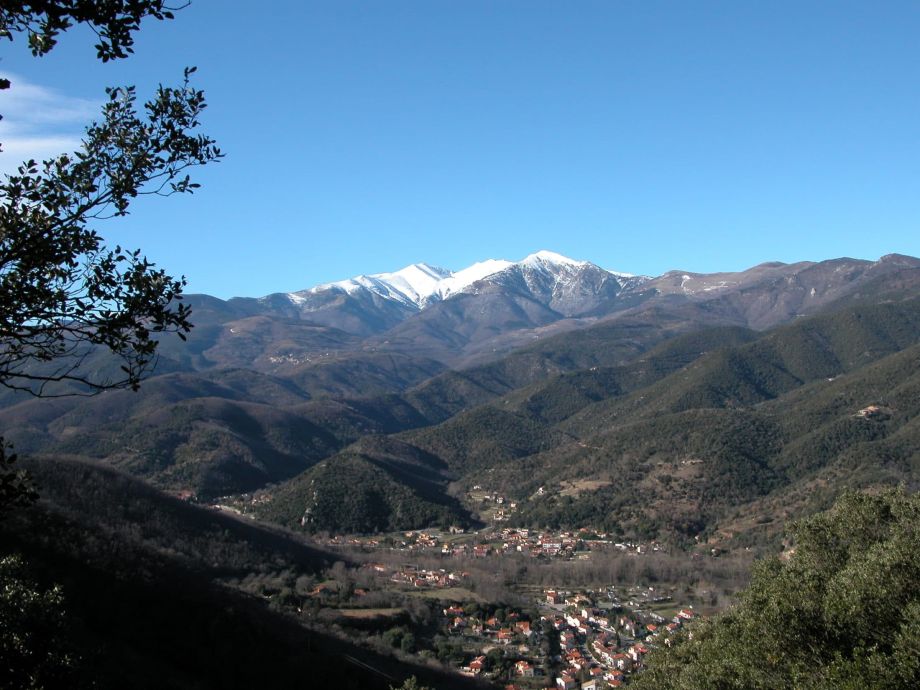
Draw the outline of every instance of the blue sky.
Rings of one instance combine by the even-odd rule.
[[[764,261],[816,260],[845,256],[873,259],[892,251],[920,256],[920,2],[706,2],[506,0],[386,0],[266,3],[272,14],[259,16],[249,3],[196,0],[172,22],[145,24],[131,59],[102,65],[94,59],[91,36],[71,31],[45,59],[32,59],[21,40],[0,44],[0,71],[14,79],[14,89],[1,93],[0,168],[10,169],[13,158],[67,147],[81,133],[106,85],[132,83],[146,95],[160,82],[177,82],[185,65],[198,65],[195,84],[206,91],[210,104],[204,124],[228,155],[222,163],[201,171],[202,191],[191,197],[139,202],[129,218],[98,226],[114,242],[143,249],[153,261],[189,279],[189,290],[225,297],[294,290],[356,274],[395,270],[418,260],[455,269],[489,257],[515,260],[543,248],[624,272],[658,274],[677,268],[694,271],[739,270]]]

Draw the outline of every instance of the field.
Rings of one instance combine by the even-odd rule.
[[[344,617],[357,620],[361,620],[377,618],[392,617],[396,617],[405,613],[405,609],[401,608],[369,608],[365,609],[337,609],[336,613]]]

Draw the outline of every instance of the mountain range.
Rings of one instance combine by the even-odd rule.
[[[540,301],[566,300],[567,293],[580,288],[579,283],[590,282],[592,275],[599,284],[608,281],[617,286],[613,294],[625,286],[638,284],[649,279],[605,270],[587,261],[577,261],[550,251],[542,250],[526,257],[518,262],[490,259],[475,264],[456,272],[422,263],[414,264],[396,272],[357,277],[347,280],[319,285],[304,291],[287,294],[288,299],[306,311],[312,311],[324,303],[323,296],[329,293],[343,293],[357,297],[373,294],[387,300],[405,305],[408,309],[419,311],[435,303],[460,294],[477,294],[492,285],[511,287]]]
[[[196,314],[197,327],[191,347],[170,341],[161,350],[165,367],[200,370],[218,367],[239,366],[296,378],[301,371],[308,389],[319,384],[322,393],[334,392],[325,379],[356,369],[375,373],[383,386],[418,383],[440,367],[456,369],[487,361],[552,334],[579,329],[607,319],[657,308],[709,310],[714,320],[763,329],[821,309],[879,279],[889,280],[917,266],[914,258],[891,255],[874,262],[848,259],[790,264],[768,263],[737,273],[699,274],[675,270],[655,278],[631,276],[543,251],[516,262],[487,260],[455,273],[420,263],[389,274],[362,276],[293,293],[277,293],[259,298],[235,298],[225,301],[203,295],[187,296]]]
[[[259,492],[258,517],[297,529],[363,532],[477,522],[480,517],[466,495],[473,485],[485,485],[514,499],[519,507],[508,520],[533,526],[591,526],[631,536],[677,540],[770,540],[782,518],[825,506],[844,486],[914,482],[915,405],[912,401],[920,335],[920,259],[894,254],[872,261],[844,258],[818,262],[764,263],[742,272],[709,274],[673,271],[657,277],[632,276],[542,250],[518,262],[488,260],[456,272],[424,264],[259,298],[219,299],[205,295],[189,295],[196,326],[188,342],[162,341],[159,368],[137,394],[121,390],[87,398],[25,399],[8,393],[0,400],[0,427],[21,454],[103,463],[172,494],[193,494],[204,501],[245,492]],[[103,374],[113,364],[101,353],[86,362]]]

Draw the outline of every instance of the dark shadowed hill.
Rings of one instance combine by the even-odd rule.
[[[177,501],[113,470],[71,459],[50,457],[29,465],[42,491],[40,504],[5,517],[0,529],[5,548],[21,555],[29,577],[44,586],[60,585],[66,612],[66,625],[55,638],[61,652],[77,658],[75,669],[66,679],[66,687],[130,688],[251,688],[255,687],[385,689],[410,675],[438,688],[476,688],[470,679],[400,662],[303,626],[271,606],[272,589],[255,596],[239,589],[238,578],[256,573],[263,579],[311,576],[330,564],[331,556],[306,546],[288,534]]]

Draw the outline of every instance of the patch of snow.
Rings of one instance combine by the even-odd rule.
[[[587,264],[587,261],[580,261],[574,260],[554,252],[546,250],[541,250],[526,257],[518,263],[523,266],[540,267],[547,265],[568,266],[582,266]]]
[[[431,266],[421,263],[416,263],[396,272],[379,274],[372,276],[400,294],[407,297],[418,306],[429,297],[437,292],[440,282],[452,275],[449,270]]]
[[[365,289],[383,297],[419,307],[432,295],[436,294],[439,282],[453,273],[449,270],[418,262],[395,272],[357,276],[351,279],[318,285],[306,291],[313,294],[330,289],[337,289],[351,294]]]
[[[489,259],[482,262],[478,262],[447,277],[440,281],[436,293],[442,299],[454,294],[461,292],[477,281],[501,271],[513,265],[511,261]]]

